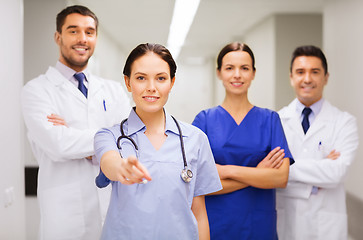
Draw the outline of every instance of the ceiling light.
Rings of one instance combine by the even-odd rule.
[[[171,22],[167,44],[167,46],[172,55],[174,59],[178,59],[177,58],[180,52],[181,48],[184,44],[185,39],[188,33],[199,5],[200,0],[176,0],[173,13],[173,17]]]

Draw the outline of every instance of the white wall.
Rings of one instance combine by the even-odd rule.
[[[253,52],[255,57],[256,74],[249,91],[249,96],[251,103],[257,106],[267,108],[274,109],[275,107],[275,54],[276,56],[275,49],[276,42],[275,37],[275,24],[274,17],[269,17],[260,23],[252,27],[250,31],[248,31],[243,40],[247,45],[249,45]]]
[[[0,173],[0,239],[25,239],[25,225],[24,168],[23,141],[23,134],[24,130],[21,119],[20,104],[20,90],[23,84],[23,4],[22,0],[14,0],[10,1],[4,0],[0,0],[0,23],[2,35],[0,38],[0,79],[1,83],[0,94],[0,108],[3,112],[0,127],[1,164]],[[9,197],[11,201],[8,203]]]
[[[193,65],[187,63],[177,62],[176,82],[169,96],[169,99],[166,108],[168,112],[177,118],[188,123],[191,123],[196,115],[202,110],[213,106],[213,91],[215,78],[214,77],[214,65],[211,59],[210,60],[206,60],[202,63]]]
[[[363,77],[362,73],[363,59],[363,29],[362,25],[363,19],[363,1],[355,0],[332,0],[327,2],[324,11],[324,30],[323,34],[324,38],[323,46],[327,56],[330,75],[329,81],[325,91],[326,98],[339,108],[352,114],[357,118],[360,140],[360,146],[355,161],[351,167],[346,182],[346,188],[348,192],[363,201],[363,190],[362,186],[363,180],[363,163],[362,159],[363,153],[363,106],[362,108],[363,98],[362,92],[363,88]]]
[[[122,52],[112,39],[109,38],[107,34],[103,31],[102,24],[100,27],[98,34],[98,38],[96,48],[94,53],[91,59],[90,59],[88,67],[92,73],[104,77],[102,78],[111,79],[120,82],[124,85],[123,74],[123,70],[124,64],[126,60],[126,54]]]
[[[46,71],[49,65],[54,65],[58,57],[58,48],[54,41],[54,34],[56,30],[56,22],[55,17],[59,10],[67,6],[64,0],[59,1],[49,0],[24,0],[24,78],[26,82]]]

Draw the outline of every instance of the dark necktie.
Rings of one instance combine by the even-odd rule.
[[[303,112],[302,112],[304,116],[303,118],[302,125],[305,135],[308,130],[310,126],[309,120],[309,116],[312,111],[311,108],[308,108],[306,106],[303,110]]]
[[[74,76],[75,78],[78,82],[78,88],[83,94],[87,99],[87,89],[85,85],[84,86],[84,81],[86,78],[85,74],[82,72],[78,73],[75,73]]]

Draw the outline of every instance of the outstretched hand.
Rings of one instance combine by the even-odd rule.
[[[151,177],[147,170],[138,160],[135,156],[129,156],[131,157],[121,159],[121,165],[118,172],[118,181],[119,181],[123,184],[130,185],[136,183],[141,183],[145,179],[149,181],[151,181]]]
[[[278,169],[282,165],[284,157],[285,157],[284,149],[279,148],[281,147],[277,147],[271,151],[257,166],[257,168],[273,168]]]

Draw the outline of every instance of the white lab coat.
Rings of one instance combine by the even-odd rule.
[[[345,192],[343,182],[349,167],[354,159],[358,145],[358,133],[356,119],[351,115],[338,109],[325,100],[321,110],[305,135],[301,126],[300,115],[296,111],[297,98],[290,105],[284,108],[279,112],[291,153],[296,161],[290,168],[289,180],[286,189],[278,189],[277,193],[278,227],[279,240],[328,240],[342,240],[347,239],[347,220],[345,198]],[[338,159],[332,160],[325,157],[334,149],[342,154]],[[319,187],[317,194],[311,194],[313,186]]]
[[[50,240],[61,239],[82,239],[86,240],[99,239],[103,221],[109,204],[110,189],[96,189],[95,178],[98,174],[99,168],[95,161],[88,161],[85,157],[94,155],[93,139],[96,132],[102,127],[109,127],[119,122],[128,115],[130,108],[130,102],[120,83],[102,79],[91,74],[88,78],[88,99],[67,79],[56,68],[50,67],[45,75],[41,75],[26,84],[22,92],[22,103],[24,119],[28,130],[28,136],[34,154],[39,164],[38,183],[38,198],[41,216],[40,225],[40,239]],[[46,116],[52,113],[57,114],[64,118],[69,127],[61,126],[55,126],[47,120]]]

